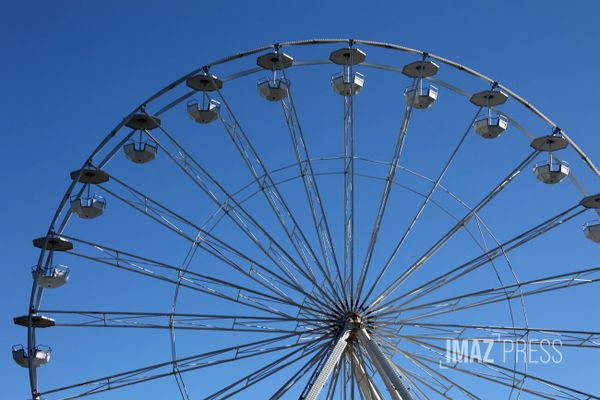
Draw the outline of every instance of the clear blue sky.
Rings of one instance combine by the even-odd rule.
[[[12,324],[12,317],[26,313],[31,279],[28,269],[37,261],[37,251],[32,248],[31,239],[43,234],[68,182],[67,172],[78,167],[97,143],[116,123],[143,99],[185,73],[209,61],[243,50],[281,41],[310,38],[349,37],[391,42],[426,50],[480,70],[524,96],[568,132],[595,162],[600,162],[600,140],[597,121],[600,58],[598,54],[600,6],[595,2],[497,1],[427,2],[428,8],[416,2],[384,1],[373,4],[349,0],[345,2],[222,2],[204,3],[188,1],[112,1],[4,2],[0,20],[0,47],[4,55],[0,68],[0,123],[3,141],[1,177],[4,196],[0,199],[4,213],[2,246],[4,279],[0,290],[3,305],[0,312],[0,366],[3,399],[27,399],[28,387],[26,372],[10,360],[10,345],[26,341],[25,330]],[[569,314],[567,321],[583,313],[574,329],[598,329],[598,307],[584,308],[583,296],[597,296],[596,291],[586,290],[568,306],[556,305],[557,312]],[[80,350],[87,342],[92,350],[102,350],[112,339],[100,338],[104,331],[70,331],[66,336],[52,335],[58,340],[74,340]],[[591,352],[585,356],[591,367],[585,389],[598,395],[600,387],[589,380],[600,356]],[[164,334],[146,337],[140,342],[146,346],[156,345],[166,355],[168,343]],[[583,261],[597,258],[598,248],[586,243],[578,247]],[[114,338],[130,355],[133,333]],[[534,308],[552,320],[546,306],[534,302]],[[63,364],[50,375],[69,374],[68,365]],[[93,353],[81,356],[91,356],[88,376],[95,376]],[[598,181],[590,180],[592,193],[600,191]],[[569,265],[567,271],[598,265]],[[131,294],[138,299],[146,298],[144,289]],[[579,245],[569,239],[564,250]],[[581,384],[586,378],[565,376]],[[566,263],[569,257],[561,253],[556,256]],[[52,364],[42,369],[42,376],[53,368]],[[121,370],[139,365],[123,363]],[[553,198],[549,191],[538,200]],[[98,284],[111,282],[98,277]],[[103,226],[105,233],[115,226]]]

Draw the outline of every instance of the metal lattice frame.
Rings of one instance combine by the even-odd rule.
[[[354,88],[343,96],[343,157],[310,158],[308,141],[291,87],[280,102],[295,158],[293,164],[277,169],[268,168],[234,109],[227,88],[222,88],[213,76],[225,64],[268,51],[277,56],[272,73],[289,83],[294,68],[331,64],[329,60],[294,61],[290,70],[279,56],[284,50],[307,45],[337,45],[350,49],[363,46],[413,54],[421,61],[433,60],[485,82],[490,91],[500,89],[562,137],[597,178],[600,171],[570,137],[540,111],[505,86],[472,69],[433,54],[393,44],[351,39],[323,39],[280,43],[239,53],[198,68],[156,93],[125,117],[89,156],[67,190],[51,222],[35,271],[28,312],[28,367],[32,397],[73,399],[167,377],[175,377],[182,400],[192,398],[182,374],[248,359],[274,358],[213,393],[201,393],[207,399],[231,398],[274,376],[288,375],[269,397],[277,400],[298,389],[301,399],[332,398],[392,399],[479,398],[475,391],[455,379],[460,374],[509,389],[510,400],[524,394],[547,399],[596,399],[600,397],[538,377],[519,369],[472,357],[468,366],[450,362],[441,341],[458,339],[476,342],[519,342],[537,334],[531,344],[540,346],[545,338],[561,338],[564,346],[582,349],[600,348],[600,332],[528,327],[517,325],[512,300],[517,300],[524,314],[525,297],[596,283],[600,276],[600,268],[591,267],[520,282],[516,277],[507,254],[580,215],[590,207],[580,202],[505,241],[499,241],[478,214],[527,169],[541,151],[535,148],[474,206],[468,205],[442,184],[484,106],[479,106],[436,178],[428,178],[401,165],[416,93],[406,103],[390,161],[381,162],[358,156],[355,146]],[[78,184],[85,168],[103,169],[137,130],[126,131],[126,123],[137,114],[156,124],[158,129],[139,129],[217,208],[203,224],[195,223],[112,172],[108,182],[95,185],[98,190],[188,242],[190,248],[182,264],[175,265],[66,233],[71,213],[67,206],[72,194],[80,196],[91,186]],[[40,389],[33,359],[36,353],[36,319],[38,315],[57,317],[56,327],[163,329],[171,332],[171,360],[52,389]],[[64,255],[173,285],[174,291],[170,312],[107,310],[57,310],[42,308],[43,287],[37,285],[42,270],[53,265],[56,251],[47,250],[51,236],[59,236],[76,245]],[[178,135],[158,119],[196,93],[190,90],[150,113],[158,101],[201,72],[209,78],[209,90],[222,105],[218,119],[249,173],[250,183],[236,191],[231,191],[177,140]],[[389,277],[389,268],[428,205],[437,208],[454,220],[454,226],[409,266]],[[399,188],[423,200],[382,267],[374,267],[372,259],[393,188]],[[481,254],[413,288],[406,282],[459,232],[466,232]],[[355,264],[355,182],[357,178],[384,182],[363,261]],[[194,355],[178,356],[175,333],[183,330],[267,335],[263,338]],[[341,176],[343,181],[343,245],[336,251],[328,213],[318,184],[319,176]],[[490,326],[462,323],[432,322],[431,318],[496,303],[506,304],[513,326]],[[497,274],[498,286],[465,291],[460,295],[431,300],[428,296],[488,265]],[[182,288],[230,303],[237,313],[177,313],[177,304]],[[313,232],[302,226],[280,188],[293,181],[302,181]],[[209,255],[254,287],[193,270],[191,266],[197,250]],[[278,239],[271,228],[262,224],[246,202],[261,195],[285,236]],[[217,234],[215,228],[223,221],[229,221],[254,247],[256,255]],[[412,86],[428,81],[468,98],[470,93],[452,84],[420,73],[412,79]],[[457,214],[435,201],[434,194],[440,192],[461,207],[465,214]],[[431,185],[424,193],[403,184],[402,176],[411,176]],[[514,128],[532,138],[528,129],[498,107],[487,108],[505,117]],[[359,67],[402,73],[402,66],[362,62]],[[264,70],[259,67],[251,67],[221,78],[226,83]],[[362,164],[385,166],[386,176],[373,176],[356,167]],[[505,283],[498,272],[497,261],[504,260],[515,282]],[[342,170],[322,171],[314,166],[342,160]],[[571,180],[584,197],[588,193],[573,175]],[[353,76],[354,61],[342,67],[346,75]],[[435,367],[442,364],[455,374],[450,375]],[[279,174],[297,171],[282,179]]]

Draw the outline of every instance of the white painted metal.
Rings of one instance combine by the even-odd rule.
[[[269,265],[263,266],[225,242],[220,242],[201,228],[190,223],[177,213],[158,205],[146,195],[142,196],[144,205],[137,204],[133,200],[123,199],[124,202],[193,243],[186,260],[191,260],[196,249],[201,249],[211,254],[211,249],[218,249],[216,257],[235,269],[236,271],[258,283],[258,278],[254,276],[260,270],[261,290],[237,286],[234,283],[217,279],[220,277],[200,276],[184,268],[168,267],[155,262],[152,265],[146,257],[142,262],[123,259],[124,251],[110,253],[106,257],[79,255],[88,261],[106,263],[122,270],[136,272],[139,275],[177,284],[178,287],[188,287],[210,296],[216,296],[232,304],[242,304],[288,322],[297,321],[296,328],[266,328],[258,323],[246,326],[242,321],[249,318],[248,315],[231,316],[224,319],[237,321],[231,326],[193,326],[193,329],[243,331],[287,334],[291,332],[289,336],[284,335],[274,341],[267,340],[224,349],[223,352],[235,351],[236,354],[232,360],[224,357],[219,362],[234,362],[247,355],[238,357],[238,351],[246,346],[258,346],[249,352],[248,357],[274,350],[292,348],[287,344],[276,345],[277,341],[294,337],[299,343],[307,337],[305,329],[316,328],[312,334],[315,341],[314,346],[327,344],[327,352],[319,353],[320,361],[313,363],[311,360],[290,379],[292,386],[308,371],[315,366],[310,385],[306,386],[317,396],[333,372],[334,382],[330,389],[332,398],[341,393],[344,398],[354,397],[355,381],[361,393],[367,400],[379,400],[383,398],[366,371],[374,371],[370,368],[370,363],[380,375],[394,400],[410,399],[411,393],[428,398],[420,389],[424,389],[415,385],[430,387],[422,380],[409,380],[415,378],[411,371],[398,369],[381,350],[380,345],[389,344],[392,339],[406,334],[393,324],[398,324],[399,315],[405,305],[401,296],[391,298],[391,295],[400,285],[405,280],[429,260],[460,229],[468,229],[466,222],[472,220],[480,224],[477,213],[541,151],[557,151],[561,146],[571,145],[598,176],[600,174],[587,157],[567,136],[554,136],[562,131],[528,103],[514,93],[493,81],[492,88],[472,96],[471,101],[483,107],[501,104],[509,97],[525,106],[531,111],[552,126],[554,134],[548,137],[534,139],[531,146],[537,151],[511,173],[506,179],[462,219],[458,219],[457,227],[451,230],[422,257],[397,279],[375,301],[369,303],[370,290],[364,301],[358,306],[358,295],[355,303],[352,298],[350,303],[339,300],[345,292],[355,293],[346,288],[354,283],[354,279],[335,282],[325,273],[329,268],[315,268],[316,275],[310,265],[320,267],[320,262],[301,233],[295,216],[288,208],[277,188],[280,182],[271,178],[270,171],[256,153],[254,147],[241,129],[226,100],[222,96],[223,81],[229,81],[258,72],[261,68],[236,71],[221,81],[207,71],[230,61],[244,58],[246,55],[275,51],[259,57],[256,64],[274,73],[272,85],[268,83],[261,88],[259,83],[258,92],[269,101],[284,100],[282,104],[290,132],[296,142],[297,163],[307,188],[306,190],[309,197],[318,192],[316,191],[316,182],[307,181],[307,171],[310,169],[310,179],[315,179],[303,135],[294,132],[299,131],[299,120],[292,104],[286,105],[286,97],[290,103],[292,95],[289,93],[289,85],[284,92],[281,85],[276,83],[275,70],[281,71],[285,80],[285,68],[292,66],[292,57],[278,58],[280,47],[317,44],[318,43],[343,43],[349,46],[332,53],[330,61],[345,66],[341,79],[331,79],[334,90],[345,97],[345,134],[350,140],[344,140],[345,147],[353,141],[352,95],[362,90],[364,78],[359,74],[353,74],[349,66],[364,62],[364,53],[353,48],[354,40],[326,40],[298,41],[246,51],[221,60],[202,68],[206,72],[202,74],[199,68],[157,93],[123,119],[123,122],[115,128],[88,158],[81,170],[74,171],[71,175],[74,180],[60,205],[45,237],[36,239],[34,245],[42,249],[34,276],[38,285],[33,285],[28,318],[22,320],[28,328],[28,349],[21,354],[13,352],[13,358],[16,354],[22,365],[24,360],[28,368],[33,399],[39,399],[48,394],[38,389],[35,368],[41,365],[26,359],[28,354],[33,361],[38,357],[35,329],[39,327],[31,319],[41,308],[42,288],[62,286],[68,279],[68,268],[61,276],[55,269],[46,266],[54,265],[53,252],[72,249],[72,243],[58,238],[62,234],[71,213],[65,212],[72,190],[80,188],[82,182],[89,189],[90,184],[98,184],[108,180],[108,175],[97,168],[102,168],[122,147],[126,154],[133,162],[148,162],[139,157],[137,160],[130,158],[135,147],[127,155],[126,144],[131,139],[131,133],[121,140],[112,150],[106,146],[124,125],[140,131],[158,128],[164,134],[156,136],[161,140],[174,142],[166,145],[172,149],[169,156],[187,176],[219,205],[219,211],[238,223],[243,231],[280,270],[281,274]],[[191,118],[200,123],[207,123],[222,116],[219,114],[219,103],[208,98],[206,92],[216,91],[223,106],[224,123],[249,168],[259,172],[252,175],[263,192],[267,191],[270,204],[286,231],[287,236],[302,260],[299,262],[282,250],[286,247],[279,247],[278,238],[271,236],[236,199],[237,192],[232,195],[224,191],[223,187],[206,174],[205,170],[180,145],[175,143],[161,126],[158,118],[148,115],[145,110],[147,106],[149,109],[154,101],[172,89],[187,81],[188,87],[204,92],[203,105],[187,106]],[[141,377],[135,371],[117,374],[53,390],[52,393],[81,387],[86,390],[69,398],[79,398],[89,394],[90,386],[94,386],[94,393],[132,385],[157,378],[174,375],[183,399],[189,400],[181,372],[191,371],[206,362],[204,354],[197,361],[188,359],[182,363],[175,357],[175,338],[172,334],[172,362],[157,364],[144,370],[149,373]],[[521,235],[514,247],[499,245],[459,269],[466,274],[546,231],[567,221],[585,210],[581,207],[598,209],[600,201],[597,196],[584,199],[580,204],[564,213],[560,219],[555,219]],[[422,56],[422,59],[403,68],[371,64],[370,67],[402,72],[422,84],[422,77],[433,75],[439,66],[429,61],[430,54],[389,43],[365,42],[355,42],[384,49],[394,49]],[[240,392],[266,377],[291,365],[282,362],[289,356],[284,356],[271,364],[243,377],[243,386],[239,390]],[[468,127],[484,137],[496,137],[507,128],[500,120],[497,125],[490,121],[477,121],[474,117]],[[369,331],[361,328],[361,321],[355,323],[331,344],[331,329],[341,329],[335,320],[351,313],[356,315],[356,321],[360,321],[359,313],[364,319]],[[420,292],[410,298],[410,302],[439,288],[462,275],[445,274],[419,288]],[[437,89],[434,96],[420,87],[414,90],[410,107],[427,108],[437,99]],[[552,395],[568,395],[574,399],[596,398],[548,381],[543,381],[529,375],[528,380],[559,388]],[[492,84],[490,79],[464,66],[433,55],[431,58]],[[319,228],[324,225],[324,212],[316,213],[311,205],[316,230],[325,246],[332,240],[324,237],[325,228]],[[194,93],[187,92],[174,100],[168,99],[168,105],[159,102],[158,117],[187,99]],[[429,195],[423,195],[424,203],[414,220],[416,220],[425,206],[428,203],[436,187],[441,187],[441,180],[459,147],[459,144],[437,180],[430,181],[435,184]],[[119,327],[124,325],[133,328],[140,321],[132,317],[133,322],[130,324],[123,319],[122,313],[117,315],[108,323],[96,324],[103,327]],[[344,154],[346,182],[355,169],[350,166],[354,159],[354,148],[347,147]],[[600,233],[593,230],[600,230],[600,221],[584,226],[585,236],[600,243]],[[172,332],[178,328],[174,311],[177,305],[177,295],[173,301],[168,327]],[[237,290],[237,297],[214,291],[210,284]],[[575,345],[583,348],[598,337],[598,333],[586,333],[585,339]],[[526,378],[516,370],[502,369],[514,377],[512,382],[505,381],[513,389],[517,379]],[[548,174],[559,172],[568,176],[568,164],[561,162],[559,171],[552,171],[553,161],[551,155]],[[294,61],[294,68],[302,65],[328,64],[327,60]],[[206,398],[236,397],[233,394],[238,393],[234,381],[230,388],[235,391],[224,396],[222,391]],[[102,150],[109,153],[94,167],[91,160]],[[473,374],[474,377],[490,380],[496,378],[493,374]],[[589,269],[574,275],[573,280],[588,282],[580,279],[583,273],[590,273]],[[251,263],[250,271],[246,270],[238,258]],[[372,277],[361,273],[357,285]],[[351,245],[344,259],[351,258],[355,255]],[[439,308],[439,304],[429,304],[428,307],[437,307],[436,312],[443,312],[446,306]],[[495,289],[499,293],[512,289],[510,285]],[[469,293],[461,295],[461,299],[481,295],[480,291],[475,295]],[[164,366],[173,367],[173,373],[158,370]],[[164,145],[148,135],[167,154]],[[371,331],[375,338],[383,340],[378,343],[372,340],[369,334]],[[166,324],[154,324],[151,328],[167,327]],[[152,269],[164,269],[164,275],[156,273]],[[449,387],[461,388],[448,379]],[[404,382],[410,383],[411,391],[405,390]],[[156,152],[145,155],[150,160],[156,155]],[[513,119],[507,118],[514,127],[519,127]],[[411,307],[418,310],[423,304],[413,304]],[[330,281],[323,280],[323,276],[318,276],[321,271]],[[99,245],[86,243],[100,251]],[[79,239],[67,236],[70,239],[82,243]],[[49,350],[46,358],[42,357],[46,363],[49,359]],[[135,190],[121,182],[128,190]],[[389,179],[389,186],[396,183]],[[479,229],[486,229],[483,222]],[[392,162],[394,172],[397,164]],[[541,282],[551,281],[545,277]],[[322,251],[325,259],[328,252]],[[84,323],[77,326],[92,326]],[[325,290],[322,285],[330,284]],[[246,292],[255,297],[247,297]],[[317,347],[309,347],[313,352]],[[83,187],[77,198],[80,199]],[[440,83],[440,87],[449,88]],[[539,285],[535,293],[540,292]],[[536,174],[545,172],[541,169]],[[288,310],[294,309],[291,315]],[[340,376],[340,365],[343,365]],[[203,242],[211,246],[203,246]],[[286,290],[291,290],[291,296]],[[335,384],[341,384],[337,389]],[[306,286],[308,282],[312,288]],[[320,199],[315,204],[320,204]]]
[[[282,100],[288,96],[288,92],[289,82],[283,79],[275,79],[265,78],[260,80],[257,85],[260,96],[270,101],[276,102]]]
[[[591,221],[586,223],[583,228],[585,236],[589,239],[597,243],[600,243],[600,220],[595,220],[597,221]]]
[[[106,206],[106,201],[102,196],[95,195],[91,197],[76,197],[71,199],[71,211],[81,218],[86,219],[92,219],[100,216],[104,213]]]
[[[349,358],[351,362],[351,366],[360,391],[362,395],[365,400],[382,400],[377,390],[369,376],[362,361],[359,357],[355,350],[349,348],[346,353]]]
[[[212,122],[216,120],[219,116],[220,104],[217,100],[212,99],[208,100],[204,100],[202,104],[195,100],[190,101],[187,106],[188,115],[189,115],[191,119],[201,124],[207,124]]]
[[[364,85],[364,75],[357,72],[351,74],[343,73],[339,73],[332,76],[331,81],[332,87],[334,91],[343,96],[351,96],[359,93],[362,89]]]
[[[539,163],[535,165],[534,170],[537,179],[541,181],[546,184],[555,184],[560,182],[566,178],[569,174],[570,168],[568,163],[564,161],[552,158],[552,160]]]
[[[365,328],[360,328],[357,333],[359,340],[362,345],[366,350],[369,357],[384,381],[389,380],[388,389],[392,398],[402,400],[412,400],[412,397],[402,381],[397,369],[382,351],[378,344],[374,341],[368,333]]]
[[[282,108],[285,118],[297,163],[298,169],[302,178],[306,194],[307,202],[310,208],[315,230],[319,238],[319,243],[325,266],[325,279],[331,283],[331,287],[336,285],[332,283],[332,276],[331,272],[334,268],[337,275],[336,279],[341,291],[336,297],[340,300],[344,297],[343,276],[335,252],[331,233],[325,212],[325,207],[321,198],[313,169],[312,164],[301,125],[291,92],[288,89],[289,96],[281,102]],[[286,69],[281,69],[283,77],[287,82]]]
[[[131,142],[123,146],[123,150],[125,154],[126,158],[135,163],[139,164],[143,164],[147,163],[151,161],[156,157],[157,151],[157,146],[151,144],[146,142]]]
[[[422,86],[420,85],[417,87],[413,87],[413,86],[406,88],[404,95],[408,105],[412,102],[414,108],[419,109],[425,109],[430,107],[434,103],[438,96],[438,90],[435,86],[431,85]]]
[[[68,267],[61,265],[56,266],[43,268],[39,273],[38,280],[38,286],[45,288],[57,288],[62,286],[68,281],[70,272]],[[36,273],[35,268],[32,274]]]
[[[337,365],[348,345],[347,340],[351,332],[350,327],[349,329],[344,330],[338,338],[336,343],[328,358],[316,379],[315,379],[311,388],[304,399],[308,400],[315,400],[323,388],[336,365]]]
[[[477,134],[482,137],[487,139],[496,138],[500,136],[508,127],[508,121],[505,116],[500,116],[494,117],[486,116],[486,117],[479,119],[475,122],[473,126]]]
[[[50,360],[51,352],[51,348],[44,346],[37,346],[34,351],[32,356],[31,363],[33,368],[38,368],[43,365],[47,364]],[[29,357],[23,345],[17,345],[13,347],[12,352],[13,360],[20,366],[24,368],[29,368]]]

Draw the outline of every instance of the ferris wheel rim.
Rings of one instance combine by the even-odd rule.
[[[465,72],[490,84],[495,85],[505,91],[527,109],[543,120],[553,129],[559,129],[561,134],[577,152],[596,176],[600,177],[600,171],[591,160],[579,147],[569,135],[554,122],[530,103],[507,87],[478,71],[467,67],[454,61],[428,52],[386,42],[373,41],[347,38],[349,39],[310,39],[298,40],[267,45],[233,54],[233,55],[218,59],[195,69],[162,88],[150,96],[122,119],[104,138],[89,155],[81,166],[82,170],[125,125],[128,120],[155,100],[185,82],[185,80],[205,70],[205,68],[219,65],[255,54],[270,49],[282,47],[288,47],[318,44],[356,43],[405,52],[428,57],[439,61],[460,71]],[[127,135],[114,149],[114,151],[98,164],[98,168],[102,168],[120,147],[120,145],[128,141],[131,135]],[[59,216],[66,203],[64,198],[51,221],[48,233],[52,232]],[[70,194],[77,181],[75,178],[68,187],[66,198]],[[162,112],[157,112],[155,116],[159,116]]]
[[[536,108],[511,90],[488,77],[474,70],[448,59],[423,51],[388,43],[364,40],[342,39],[313,39],[285,42],[261,47],[249,50],[220,59],[196,69],[155,93],[123,119],[100,143],[92,152],[83,165],[80,171],[103,149],[104,149],[124,126],[127,120],[167,92],[182,84],[186,79],[210,68],[235,60],[275,48],[281,48],[308,45],[344,43],[351,43],[360,44],[405,52],[428,57],[443,63],[460,71],[464,72],[504,90],[524,107],[549,125],[554,129],[559,131],[582,158],[587,166],[599,177],[600,173],[593,163],[566,133]],[[48,230],[48,237],[52,234],[56,233],[60,235],[62,228],[55,232],[55,227],[78,180],[74,179],[69,186],[64,197],[56,211]],[[106,158],[99,164],[99,168],[106,164],[123,143],[129,139],[129,135],[119,142],[110,156]],[[34,282],[30,300],[29,317],[31,320],[34,308],[36,283]],[[28,341],[35,343],[35,328],[28,327]],[[46,250],[45,243],[38,260],[38,268],[41,268]],[[30,366],[30,381],[36,372],[32,372]],[[32,391],[34,390],[32,382]]]

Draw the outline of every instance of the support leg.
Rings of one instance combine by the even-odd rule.
[[[303,400],[315,400],[325,385],[329,377],[342,356],[348,345],[347,340],[352,329],[347,329],[339,336],[336,343],[321,370],[317,376],[311,384],[312,384],[309,391],[303,398]]]
[[[350,349],[347,353],[351,361],[351,365],[358,384],[359,389],[362,394],[364,399],[369,400],[382,400],[377,391],[373,383],[370,379],[364,366],[362,361],[356,352]]]
[[[358,332],[359,341],[366,350],[368,355],[387,387],[392,399],[399,400],[413,400],[413,399],[402,381],[402,379],[397,369],[382,351],[377,343],[372,340],[370,336],[364,328],[361,328]]]

